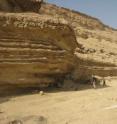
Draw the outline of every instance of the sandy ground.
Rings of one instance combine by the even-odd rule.
[[[0,124],[10,124],[7,122],[14,120],[22,120],[23,124],[116,124],[117,122],[117,79],[112,79],[107,81],[107,86],[108,87],[95,89],[91,88],[91,86],[87,85],[83,85],[79,86],[77,91],[69,90],[66,91],[58,89],[54,90],[51,90],[51,92],[46,92],[46,90],[44,95],[40,95],[39,93],[31,93],[21,94],[13,96],[12,95],[5,97],[0,96]],[[12,123],[15,124],[21,124],[19,123]]]

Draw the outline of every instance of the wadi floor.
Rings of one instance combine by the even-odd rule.
[[[117,79],[114,78],[107,81],[107,87],[103,88],[99,88],[95,89],[91,88],[91,86],[87,85],[80,85],[77,91],[70,90],[66,90],[66,91],[58,89],[54,90],[51,90],[47,92],[45,91],[44,95],[39,94],[38,92],[32,93],[22,93],[17,94],[14,96],[10,95],[6,97],[2,94],[0,98],[0,124],[19,124],[21,123],[8,123],[11,121],[16,120],[20,120],[23,122],[22,124],[117,124]]]

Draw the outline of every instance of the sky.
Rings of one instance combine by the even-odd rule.
[[[97,18],[100,19],[104,24],[105,22],[105,24],[117,29],[117,0],[46,0],[50,3],[51,3],[64,7],[76,10],[84,13]]]

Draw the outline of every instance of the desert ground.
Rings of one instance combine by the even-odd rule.
[[[16,92],[13,96],[10,90],[11,95],[6,89],[6,92],[1,94],[0,99],[0,124],[116,124],[117,122],[117,77],[113,77],[113,78],[108,77],[106,83],[107,86],[103,88],[101,87],[97,87],[97,89],[93,89],[91,85],[87,85],[79,84],[74,86],[78,88],[75,92],[71,86],[66,90],[65,88],[57,89],[49,89],[44,90],[44,94],[41,94],[39,91],[35,90],[31,90],[25,89],[24,91],[20,89],[19,92],[17,89],[17,92],[12,90],[13,94]],[[20,119],[23,123],[8,123],[13,121],[15,120],[19,121]]]

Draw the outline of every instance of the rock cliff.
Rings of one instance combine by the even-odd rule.
[[[77,40],[77,41],[80,45],[80,46],[76,51],[77,56],[83,60],[87,60],[96,62],[114,65],[117,65],[117,50],[116,52],[117,46],[117,31],[108,26],[104,24],[98,19],[95,18],[79,12],[54,5],[53,4],[45,3],[46,4],[42,4],[42,6],[40,10],[40,13],[43,15],[47,15],[58,18],[58,19],[62,18],[68,21],[69,25],[71,25],[75,32],[75,33]]]
[[[114,29],[102,23],[100,20],[93,17],[87,15],[83,13],[57,6],[52,4],[47,3],[43,3],[41,8],[40,10],[40,14],[45,15],[47,15],[61,19],[61,18],[67,20],[75,32],[76,38],[79,45],[75,51],[78,61],[78,65],[76,67],[75,75],[75,79],[79,78],[86,79],[87,75],[89,76],[92,74],[94,74],[102,76],[107,76],[111,75],[112,76],[116,76],[117,74],[117,31]]]
[[[75,39],[74,31],[70,28],[65,20],[59,20],[55,18],[54,19],[48,16],[40,16],[39,14],[29,13],[16,13],[0,13],[0,84],[9,84],[19,86],[35,86],[44,87],[49,85],[50,84],[57,83],[58,81],[62,81],[65,75],[70,74],[73,69],[75,65],[75,60],[74,51],[77,46],[76,37]]]
[[[0,14],[0,75],[1,73],[0,80],[1,84],[13,84],[19,86],[35,86],[44,87],[54,83],[61,82],[66,76],[70,74],[74,80],[81,79],[85,79],[92,74],[96,74],[102,76],[113,76],[117,75],[117,39],[117,31],[114,29],[104,24],[98,19],[92,17],[82,13],[71,10],[47,3],[43,3],[37,2],[30,0],[23,1],[15,0],[12,5],[8,0],[0,1],[0,10],[2,11]],[[21,13],[25,11],[27,13]],[[12,12],[14,13],[7,13]],[[32,12],[38,12],[36,13]]]

